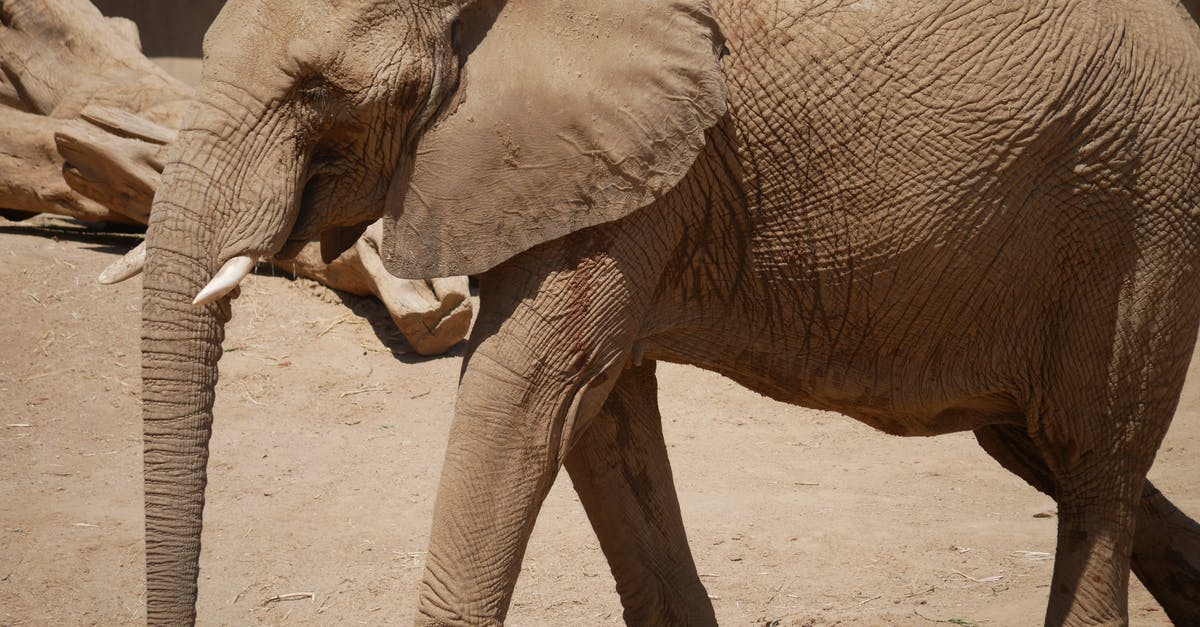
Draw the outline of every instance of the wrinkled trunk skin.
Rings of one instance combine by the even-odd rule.
[[[210,231],[204,228],[198,208],[205,196],[204,182],[197,179],[197,171],[174,162],[164,171],[164,183],[154,203],[147,237],[148,251],[144,278],[142,347],[145,512],[147,595],[147,625],[192,624],[194,619],[206,470],[218,362],[229,310],[227,299],[199,308],[190,302],[215,271]]]
[[[198,103],[192,122],[175,143],[153,205],[147,237],[147,257],[143,293],[143,387],[144,467],[147,567],[147,619],[150,624],[190,624],[194,618],[206,469],[218,362],[230,307],[227,297],[202,307],[191,302],[225,260],[237,254],[267,255],[281,244],[294,222],[300,157],[275,135],[261,134],[254,143],[241,140],[254,134],[230,120],[262,121],[261,112],[238,111],[242,118],[232,117],[204,101]],[[286,136],[292,129],[278,123],[273,127]]]

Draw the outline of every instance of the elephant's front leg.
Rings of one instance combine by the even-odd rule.
[[[617,264],[602,254],[574,259],[570,253],[542,248],[522,255],[480,277],[480,311],[465,360],[434,516],[429,554],[420,594],[417,624],[446,625],[493,625],[503,623],[536,515],[574,438],[599,410],[620,375],[635,334],[636,308],[627,281]]]
[[[716,625],[713,608],[698,574],[688,546],[664,440],[657,398],[657,384],[654,362],[624,370],[601,411],[566,458],[565,465],[594,528],[614,576],[628,625]]]

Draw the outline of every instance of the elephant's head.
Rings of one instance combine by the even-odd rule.
[[[722,40],[705,0],[474,0],[230,0],[206,37],[204,75],[198,103],[174,146],[151,212],[145,280],[143,345],[148,601],[149,622],[187,622],[193,620],[206,459],[217,362],[229,307],[228,295],[258,258],[295,253],[303,243],[318,238],[329,259],[351,245],[369,222],[385,216],[384,260],[395,275],[417,278],[481,272],[533,245],[631,213],[671,188],[691,166],[709,128],[725,113],[725,87],[720,68]]]

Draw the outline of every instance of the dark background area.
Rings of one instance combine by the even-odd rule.
[[[126,17],[137,23],[140,32],[143,51],[148,57],[182,57],[201,58],[203,35],[226,0],[92,0],[104,15]]]

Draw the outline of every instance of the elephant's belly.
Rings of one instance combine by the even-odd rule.
[[[864,385],[842,384],[832,388],[821,385],[809,386],[795,380],[769,377],[769,373],[748,374],[743,370],[721,372],[752,390],[779,401],[803,407],[838,412],[890,434],[904,436],[929,436],[975,429],[993,424],[1024,424],[1024,414],[1010,395],[1002,393],[965,393],[953,395],[939,394],[934,387],[897,393],[890,392],[886,389],[872,389]]]
[[[838,412],[888,433],[906,436],[927,436],[970,430],[993,424],[1024,424],[1024,413],[1015,400],[1015,390],[1007,390],[1003,381],[1008,380],[984,364],[988,362],[968,353],[942,358],[933,366],[922,355],[906,354],[893,360],[878,356],[889,351],[863,350],[857,359],[818,349],[816,345],[788,341],[787,336],[776,336],[767,344],[727,328],[710,334],[691,329],[685,334],[664,334],[644,342],[644,357],[696,366],[722,374],[751,390],[779,401],[803,407]]]

